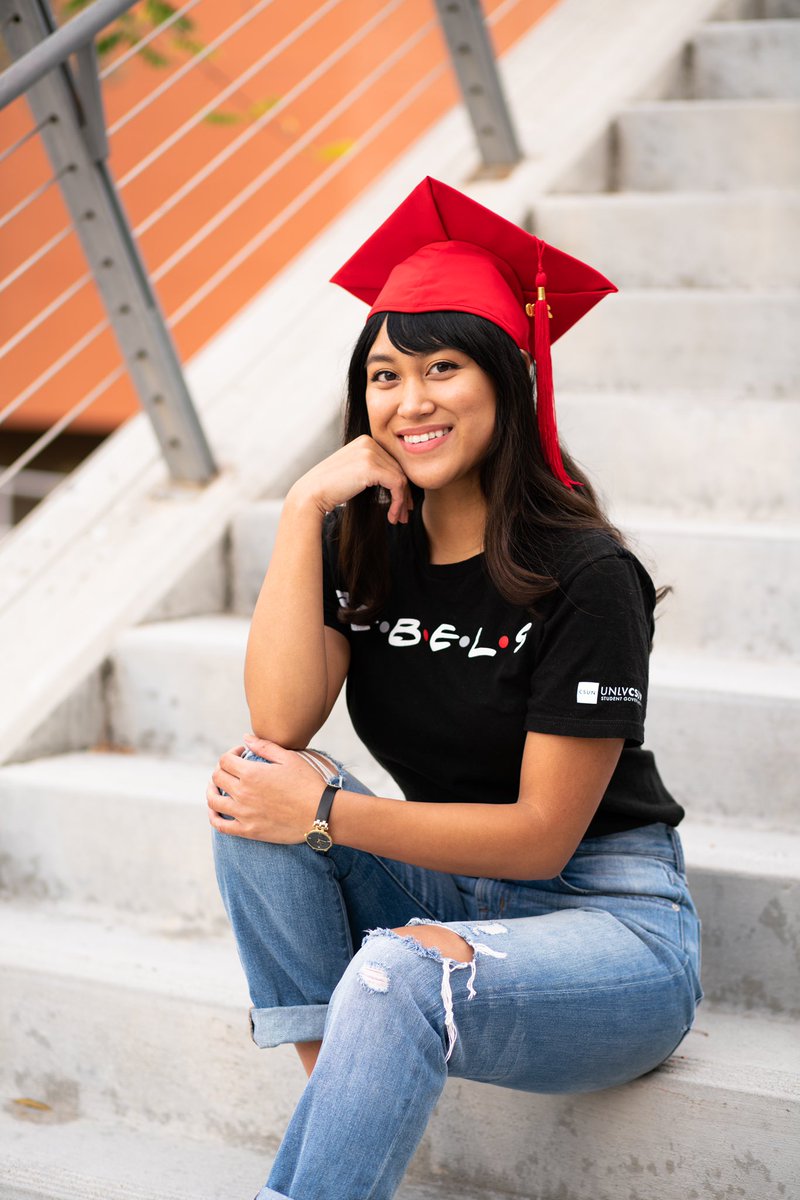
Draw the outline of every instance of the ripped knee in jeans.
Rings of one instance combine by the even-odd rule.
[[[475,982],[478,956],[483,955],[500,959],[507,958],[507,953],[489,947],[451,929],[443,923],[428,919],[413,918],[400,930],[381,928],[368,930],[362,945],[366,945],[370,938],[384,936],[404,943],[415,953],[424,958],[430,958],[442,964],[441,994],[444,1010],[444,1020],[447,1036],[446,1063],[451,1056],[458,1036],[454,1018],[451,975],[454,971],[469,968],[467,983],[468,1001],[476,996]],[[371,963],[367,978],[362,977],[366,967],[362,968],[360,982],[369,991],[383,993],[389,990],[389,976],[383,964]],[[462,954],[459,942],[472,951],[471,957],[465,960],[447,956],[443,951],[458,948]],[[438,933],[422,938],[409,931],[409,927],[434,927]],[[507,932],[506,927],[494,922],[485,932]],[[483,932],[480,926],[476,926],[474,932]],[[447,938],[442,938],[442,933],[448,934]]]

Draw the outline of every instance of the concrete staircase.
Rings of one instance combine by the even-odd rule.
[[[535,232],[604,269],[622,288],[556,348],[560,427],[574,453],[596,471],[613,513],[660,582],[676,588],[659,610],[647,736],[665,778],[689,812],[681,828],[692,887],[703,921],[703,1001],[693,1030],[665,1067],[625,1087],[583,1096],[540,1097],[451,1080],[403,1188],[402,1200],[517,1197],[526,1200],[673,1200],[692,1195],[774,1200],[800,1194],[798,987],[800,840],[796,795],[800,654],[795,585],[800,564],[800,501],[792,484],[800,454],[798,161],[800,4],[788,0],[736,1],[699,31],[682,56],[533,211]],[[222,544],[140,625],[121,637],[104,669],[87,681],[66,714],[77,753],[49,755],[46,725],[15,764],[0,768],[0,1086],[0,1199],[5,1200],[243,1200],[256,1192],[304,1082],[292,1049],[260,1052],[249,1042],[246,991],[213,879],[203,793],[213,763],[250,726],[240,683],[248,620],[270,553],[280,503],[267,500],[239,513]],[[343,757],[377,792],[398,793],[356,741],[340,703],[315,743]]]

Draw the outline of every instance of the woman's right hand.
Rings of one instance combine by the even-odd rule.
[[[371,486],[380,486],[390,493],[391,500],[387,515],[390,523],[407,523],[409,510],[414,507],[409,482],[398,462],[369,435],[362,435],[341,448],[303,475],[292,487],[287,497],[303,504],[314,503],[323,515]]]

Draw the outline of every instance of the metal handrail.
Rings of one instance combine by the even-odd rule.
[[[134,0],[98,0],[65,27],[57,31],[48,0],[31,0],[24,11],[15,11],[13,0],[0,0],[6,43],[19,60],[0,77],[0,104],[27,89],[28,101],[68,209],[101,294],[108,317],[76,343],[0,412],[3,422],[110,325],[114,331],[142,406],[148,415],[172,477],[181,482],[206,483],[216,476],[218,470],[188,390],[172,340],[105,161],[108,154],[108,142],[92,38],[105,24],[131,7]],[[79,56],[77,73],[64,59],[73,50]],[[59,119],[54,127],[47,123],[52,113]]]
[[[95,0],[92,4],[74,17],[67,25],[57,29],[51,15],[48,23],[52,31],[40,43],[11,65],[0,75],[0,109],[28,91],[53,69],[62,66],[72,54],[91,44],[98,33],[119,16],[133,6],[136,0]],[[21,19],[19,14],[13,12],[8,19],[9,23],[19,23]]]
[[[434,0],[466,108],[472,122],[486,173],[505,173],[522,158],[521,151],[497,69],[492,46],[485,27],[480,0]]]
[[[54,174],[0,218],[1,228],[59,183],[73,220],[0,281],[0,293],[42,261],[74,231],[82,241],[92,270],[76,278],[0,347],[1,360],[62,309],[94,277],[105,300],[108,316],[83,334],[0,411],[0,425],[73,362],[111,326],[118,335],[130,376],[151,419],[174,478],[206,481],[215,475],[213,460],[190,400],[168,331],[176,327],[257,249],[263,246],[446,70],[446,61],[438,64],[416,83],[354,143],[294,197],[291,202],[174,309],[167,321],[162,317],[148,279],[162,280],[314,142],[315,138],[431,32],[435,18],[402,42],[300,137],[166,257],[148,278],[132,237],[144,235],[280,114],[403,2],[389,0],[263,114],[248,122],[246,128],[131,230],[123,216],[118,193],[141,175],[247,82],[343,0],[321,0],[315,11],[136,163],[114,186],[104,166],[108,137],[127,126],[198,65],[275,1],[254,0],[247,11],[106,129],[100,98],[100,83],[194,8],[200,0],[188,0],[98,73],[94,59],[93,39],[102,28],[133,6],[136,0],[97,0],[61,28],[57,28],[46,0],[26,0],[25,10],[15,10],[20,0],[0,0],[0,14],[10,21],[12,52],[20,56],[0,77],[0,107],[28,91],[35,125],[0,155],[1,163],[38,134],[50,153]],[[487,142],[486,96],[491,94],[490,104],[504,105],[486,29],[521,2],[505,0],[485,24],[479,0],[434,0],[485,162],[492,171],[518,154],[512,130],[498,159],[496,129]],[[0,474],[0,488],[125,374],[122,366],[111,372],[29,447],[19,460]],[[138,291],[143,308],[135,343],[131,340],[130,301],[106,267],[127,259],[127,287]],[[94,171],[101,186],[101,198],[76,202],[72,176]],[[14,27],[31,17],[28,9],[37,10],[37,43],[22,53]],[[53,131],[62,139],[72,120],[70,154],[58,154]],[[96,216],[105,195],[109,202],[102,230]],[[154,383],[153,364],[164,361],[163,383]],[[475,99],[480,93],[485,111],[476,116]],[[66,61],[71,52],[78,55],[78,71]],[[92,247],[102,232],[107,248]],[[468,78],[458,57],[472,65]],[[86,228],[87,209],[93,217],[91,231]],[[47,93],[48,101],[34,104],[35,97]],[[108,237],[114,240],[115,252],[108,252]],[[476,84],[476,63],[484,73]],[[72,164],[82,155],[80,171]],[[182,397],[176,408],[173,394]]]

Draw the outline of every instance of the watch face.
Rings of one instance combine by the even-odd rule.
[[[316,851],[328,851],[333,844],[330,835],[320,830],[312,829],[306,836],[306,841],[309,846]]]

